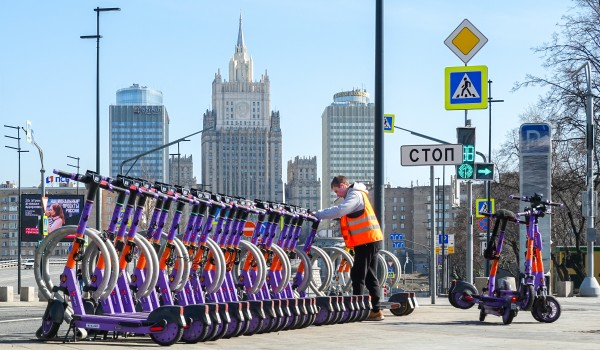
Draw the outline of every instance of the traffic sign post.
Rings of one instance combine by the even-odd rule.
[[[479,218],[485,218],[486,216],[482,214],[480,214],[480,212],[493,213],[495,212],[495,200],[494,198],[490,198],[488,204],[488,199],[486,198],[479,198],[477,199],[476,200],[476,217]]]
[[[393,114],[384,114],[384,120],[383,125],[384,129],[384,133],[394,133],[395,117],[395,115]]]
[[[435,248],[436,252],[436,254],[441,254],[442,246],[444,247],[444,253],[447,254],[453,254],[455,250],[454,245],[455,247],[454,234],[438,234],[437,236],[437,240]]]
[[[445,80],[445,106],[447,110],[465,110],[465,126],[468,126],[467,109],[486,109],[488,101],[487,66],[466,67],[446,68]],[[467,242],[466,282],[473,283],[473,245],[472,180],[475,175],[474,163],[475,147],[474,131],[472,143],[458,141],[466,146],[462,156],[466,160],[456,168],[456,179],[467,180],[468,223],[466,229]],[[448,48],[460,58],[466,65],[470,60],[489,40],[466,18],[448,37],[444,42]]]
[[[457,144],[438,144],[434,145],[407,145],[401,146],[401,166],[408,166],[439,165],[457,165],[462,163],[464,158],[463,151],[463,145]]]
[[[465,19],[461,23],[448,37],[444,42],[449,49],[454,53],[455,53],[466,65],[474,55],[486,44],[488,40],[471,22]]]
[[[256,225],[255,223],[251,221],[247,221],[244,225],[243,231],[243,235],[246,237],[252,237],[253,234],[256,227]]]
[[[551,126],[546,123],[526,123],[521,125],[520,130],[520,149],[519,172],[520,193],[526,196],[530,196],[536,193],[541,194],[544,199],[550,200],[552,197],[551,178],[552,180],[551,171],[552,165],[551,161],[552,147],[551,137],[552,133]],[[541,233],[543,242],[550,242],[552,214],[539,221],[538,227]],[[544,270],[548,271],[550,267],[550,244],[544,244],[542,250]],[[520,225],[520,247],[521,251],[525,251],[526,243],[526,230],[524,225]],[[527,204],[521,201],[519,207],[519,211],[523,210]]]
[[[461,66],[457,67],[445,67],[445,110],[487,109],[488,101],[488,85],[487,87],[488,73],[487,66]]]
[[[457,180],[467,180],[474,179],[475,177],[474,161],[475,157],[475,128],[471,127],[457,127],[457,142],[463,145],[463,156],[461,164],[457,166],[456,172],[457,176]]]
[[[474,163],[475,179],[475,180],[486,181],[491,181],[494,179],[495,171],[495,165],[492,163]]]
[[[394,233],[394,232],[390,234],[390,240],[393,241],[403,241],[404,239],[404,234],[402,233]]]
[[[489,225],[489,218],[485,217],[481,218],[479,218],[478,223],[478,227],[481,233],[485,234],[488,229]]]

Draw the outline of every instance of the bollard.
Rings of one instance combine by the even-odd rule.
[[[516,281],[514,277],[508,276],[509,277],[504,277],[497,279],[496,285],[496,289],[509,290],[516,291]]]
[[[0,286],[0,302],[13,302],[14,300],[13,290],[13,286]]]
[[[488,283],[488,278],[486,277],[475,277],[475,286],[480,294],[483,294],[483,288],[486,288]]]
[[[20,301],[34,301],[35,295],[35,288],[33,287],[21,287],[20,296]]]
[[[37,294],[40,302],[44,302],[49,300],[48,299],[45,294],[43,294],[41,290],[38,289],[38,293]]]

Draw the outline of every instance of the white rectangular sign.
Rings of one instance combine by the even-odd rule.
[[[459,144],[437,144],[435,145],[407,145],[401,146],[401,166],[445,165],[458,165],[463,163],[463,145]]]

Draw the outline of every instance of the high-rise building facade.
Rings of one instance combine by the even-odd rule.
[[[109,107],[110,125],[109,129],[110,145],[109,153],[110,159],[110,176],[115,176],[121,173],[121,163],[127,160],[168,143],[169,139],[168,133],[169,119],[167,111],[162,100],[162,92],[138,84],[134,84],[130,87],[116,91],[116,104]],[[168,149],[164,148],[143,156],[136,161],[132,160],[123,165],[123,172],[129,175],[143,178],[150,181],[168,182]]]
[[[177,155],[169,160],[169,176],[171,184],[178,185],[189,189],[197,186],[197,182],[195,177],[193,174],[193,162],[192,155],[186,156],[185,154],[181,157]]]
[[[330,207],[335,199],[335,195],[331,191],[330,184],[333,177],[339,175],[344,175],[352,182],[363,182],[374,183],[374,104],[369,102],[369,95],[364,89],[354,89],[350,91],[343,91],[335,94],[333,103],[325,108],[322,114],[322,207]]]
[[[279,112],[270,110],[270,82],[266,70],[259,81],[253,81],[253,62],[246,48],[242,28],[242,20],[240,16],[238,37],[234,53],[229,64],[229,80],[224,80],[219,70],[215,75],[212,85],[212,110],[208,110],[203,117],[202,150],[202,183],[212,191],[253,199],[256,198],[275,201],[283,201],[282,164],[282,137]]]
[[[449,185],[436,187],[436,193],[432,202],[431,186],[392,187],[388,185],[384,188],[385,212],[384,216],[385,226],[384,240],[386,249],[400,258],[403,263],[409,261],[407,272],[424,272],[428,269],[431,258],[431,219],[435,209],[436,230],[435,235],[448,234],[447,230],[456,226],[456,212],[452,205],[452,198],[455,194],[453,186]]]
[[[316,157],[301,158],[297,156],[292,160],[288,160],[287,171],[287,182],[285,186],[285,202],[289,204],[298,206],[312,210],[316,210],[320,208],[320,180],[317,174],[317,162]]]

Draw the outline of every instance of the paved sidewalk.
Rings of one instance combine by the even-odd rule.
[[[366,322],[316,327],[236,338],[192,345],[182,343],[174,345],[169,349],[199,348],[230,349],[351,349],[481,349],[486,347],[516,349],[598,349],[600,345],[600,298],[559,298],[563,315],[554,323],[548,324],[536,322],[529,312],[520,312],[511,325],[503,325],[501,318],[489,315],[485,322],[478,321],[479,312],[476,306],[466,311],[451,307],[446,299],[439,297],[435,305],[431,305],[429,298],[418,299],[421,306],[408,316],[397,317],[386,311],[386,319],[381,322]],[[148,347],[159,347],[148,338],[134,338],[105,341],[86,341],[64,344],[60,341],[42,342],[35,339],[34,333],[40,322],[29,322],[23,325],[23,331],[16,334],[5,334],[0,323],[0,343],[1,348],[58,350],[71,349],[105,349],[109,347],[135,349],[144,349]],[[30,307],[43,309],[44,303],[13,302],[0,304],[0,309]],[[64,325],[59,333],[63,335],[67,329]]]

